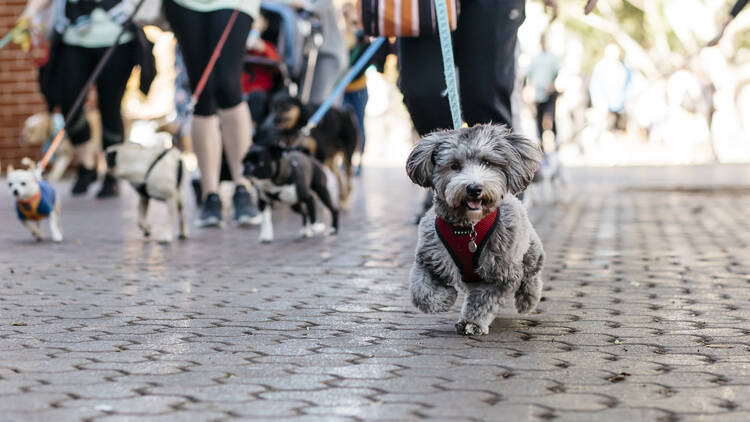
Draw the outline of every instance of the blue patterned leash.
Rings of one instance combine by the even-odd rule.
[[[450,30],[446,0],[434,0],[441,48],[443,61],[443,67],[446,85],[446,91],[442,93],[448,97],[453,123],[453,128],[458,129],[462,127],[462,121],[460,99],[456,74]]]
[[[365,66],[380,47],[385,41],[385,37],[378,37],[372,41],[370,45],[363,53],[337,85],[333,91],[319,107],[302,130],[302,132],[305,136],[309,136],[310,132],[320,121],[333,104],[333,103],[342,93],[346,87]]]

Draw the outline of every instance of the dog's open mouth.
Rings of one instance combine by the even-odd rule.
[[[467,209],[471,211],[475,211],[481,209],[482,205],[482,201],[480,200],[468,200],[467,202],[466,200],[466,205]]]

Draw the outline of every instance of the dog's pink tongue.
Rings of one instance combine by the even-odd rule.
[[[481,201],[477,200],[475,201],[467,201],[467,205],[469,209],[475,210],[479,209],[481,206]]]

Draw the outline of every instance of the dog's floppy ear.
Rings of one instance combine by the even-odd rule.
[[[419,140],[407,159],[406,164],[406,171],[411,180],[416,184],[425,187],[432,187],[432,178],[435,162],[435,154],[439,146],[443,143],[445,134],[440,132],[434,132]]]
[[[539,143],[535,141],[518,134],[508,132],[498,141],[501,143],[507,142],[511,148],[506,155],[508,159],[508,164],[504,170],[508,185],[508,189],[511,193],[516,194],[521,193],[528,185],[532,180],[539,167],[542,157],[542,153]]]

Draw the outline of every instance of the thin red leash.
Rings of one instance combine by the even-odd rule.
[[[239,14],[239,10],[234,10],[221,37],[218,42],[200,80],[199,81],[193,94],[191,100],[190,107],[191,111],[197,103],[208,81],[208,79],[218,59]]]

